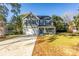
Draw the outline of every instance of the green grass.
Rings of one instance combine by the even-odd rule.
[[[62,36],[56,36],[59,38],[57,39],[51,43],[51,44],[59,46],[65,46],[63,45],[70,46],[77,45],[79,42],[79,37],[75,36],[76,37],[72,37]]]
[[[48,35],[50,36],[45,36],[45,40],[47,37],[47,40],[51,40],[46,42],[49,42],[50,45],[55,46],[74,46],[79,44],[79,36],[70,36],[66,34],[68,33],[64,33],[67,35],[60,34],[62,35],[58,34],[57,34],[53,36],[52,34],[52,36]]]

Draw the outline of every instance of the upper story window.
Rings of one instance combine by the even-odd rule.
[[[26,20],[25,24],[28,26],[29,25],[38,25],[38,20]]]
[[[45,20],[45,25],[48,26],[52,24],[52,21],[50,20]]]

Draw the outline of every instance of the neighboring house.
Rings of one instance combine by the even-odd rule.
[[[73,33],[78,31],[76,26],[74,22],[69,22],[68,25],[68,30],[69,32],[73,32]]]
[[[33,34],[37,35],[46,34],[55,34],[56,32],[56,28],[54,26],[50,16],[37,16],[31,13],[30,13],[27,15],[23,18],[22,18],[23,32],[24,34],[29,35]]]

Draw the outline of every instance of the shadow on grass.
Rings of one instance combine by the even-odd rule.
[[[45,40],[40,40],[36,41],[36,44],[39,44],[45,42]]]
[[[49,37],[48,42],[52,42],[56,40],[57,39],[58,39],[56,35],[52,35],[54,36]]]
[[[79,36],[79,33],[60,33],[57,35],[62,36],[63,36],[71,38],[78,36]]]
[[[45,42],[52,42],[56,40],[57,38],[58,40],[57,35],[50,35],[52,36],[49,35],[47,36],[42,37],[44,38],[39,37],[41,38],[37,38],[36,44],[39,44]]]

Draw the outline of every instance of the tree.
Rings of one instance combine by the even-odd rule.
[[[73,21],[75,24],[78,30],[79,30],[79,15],[75,15],[77,16],[74,16],[74,20]]]
[[[2,3],[0,3],[0,14],[4,15],[6,17],[8,14],[9,9],[8,9],[6,4]]]
[[[6,21],[7,18],[6,17],[8,16],[8,13],[9,11],[13,13],[13,16],[12,16],[12,22],[10,23],[11,26],[11,23],[12,23],[13,26],[12,27],[10,26],[11,28],[13,27],[17,32],[20,27],[19,27],[21,24],[19,24],[20,23],[20,20],[19,19],[20,19],[20,17],[18,17],[19,14],[20,13],[20,7],[21,7],[21,4],[18,3],[0,3],[0,19]],[[11,10],[8,7],[8,5],[11,6]],[[2,19],[3,18],[3,19]],[[19,24],[19,25],[18,24]]]
[[[16,16],[20,13],[21,4],[17,3],[10,3],[11,7],[12,7],[11,12],[14,13],[15,17]]]
[[[17,3],[0,3],[0,14],[4,16],[6,18],[8,15],[9,10],[10,11],[8,7],[8,5],[11,6],[11,12],[15,15],[17,16],[20,12],[20,10],[21,4]]]
[[[15,16],[12,17],[11,23],[13,26],[13,30],[14,30],[18,33],[16,34],[21,34],[22,32],[22,20],[19,14],[17,17]]]
[[[6,21],[6,17],[5,19],[4,15],[0,14],[0,22],[1,20]]]
[[[22,24],[21,25],[20,17],[18,16],[20,12],[21,4],[17,3],[0,3],[0,20],[4,20],[7,24],[6,18],[7,20],[6,16],[7,17],[9,12],[12,12],[13,14],[12,19],[10,23],[9,25],[8,23],[8,29],[13,29],[14,31],[14,29],[18,32],[20,32],[20,28]],[[10,6],[11,8],[11,10],[7,7]],[[12,26],[11,27],[11,25],[12,25]]]
[[[21,5],[16,3],[12,3],[10,4],[12,8],[11,11],[13,14],[12,19],[12,23],[13,23],[15,27],[13,28],[17,31],[16,32],[20,33],[21,31],[21,24],[22,26],[19,14],[20,12]]]
[[[3,16],[1,17],[0,18],[4,17],[2,18],[6,18],[8,15],[8,11],[9,11],[7,7],[4,3],[0,3],[0,16]],[[6,22],[6,19],[2,19],[5,20]]]
[[[65,29],[65,25],[63,19],[59,16],[53,15],[52,17],[53,23],[56,28],[57,31],[63,31]]]

